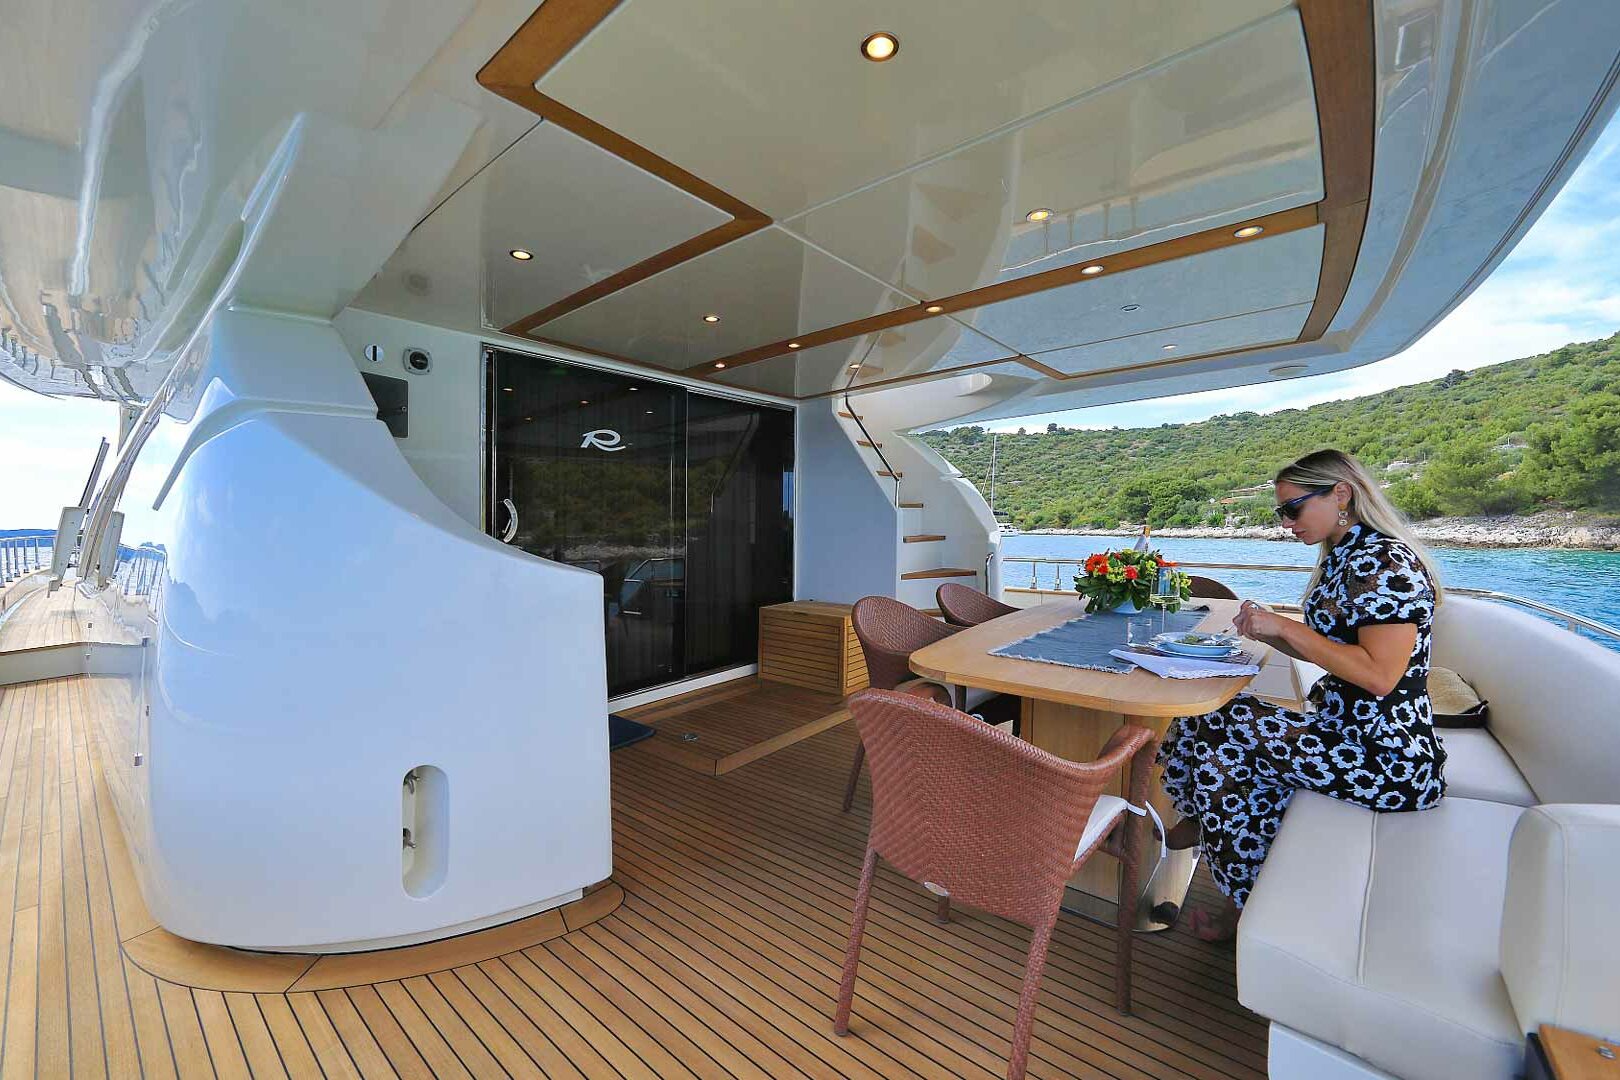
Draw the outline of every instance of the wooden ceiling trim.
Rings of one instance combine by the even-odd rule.
[[[765,214],[710,183],[535,89],[536,83],[620,5],[623,0],[546,0],[478,72],[479,85],[588,141],[730,215],[732,220],[623,270],[501,328],[503,333],[527,337],[532,329],[612,293],[765,227],[771,221]]]
[[[684,373],[693,377],[711,377],[719,371],[718,364],[730,369],[789,353],[789,342],[796,342],[804,350],[856,336],[958,312],[965,311],[1067,285],[1098,280],[1120,273],[1243,244],[1262,243],[1267,239],[1319,224],[1316,203],[1281,211],[1012,280],[1000,282],[944,298],[935,299],[762,346],[689,367]],[[1234,233],[1252,225],[1265,229],[1261,235],[1244,239]],[[1089,265],[1103,265],[1104,272],[1088,276],[1082,271]],[[931,313],[926,308],[935,306],[941,310]]]
[[[1343,302],[1355,266],[1364,233],[1372,183],[1375,130],[1376,75],[1372,0],[1298,0],[1316,101],[1323,168],[1324,198],[1318,205],[1324,229],[1324,251],[1315,301],[1298,340],[1305,343],[1323,337]]]

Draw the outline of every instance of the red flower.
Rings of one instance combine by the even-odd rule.
[[[1135,581],[1138,577],[1138,569],[1134,566],[1126,566],[1124,570],[1124,575],[1127,580]]]

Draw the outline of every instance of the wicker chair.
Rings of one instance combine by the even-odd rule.
[[[852,610],[852,625],[863,651],[871,687],[927,697],[943,704],[951,703],[951,695],[945,687],[916,677],[908,665],[911,653],[955,633],[960,628],[944,624],[901,602],[885,596],[870,596],[857,601]],[[864,744],[858,744],[841,807],[846,813],[852,806],[865,754]]]
[[[1128,768],[1128,798],[1135,806],[1144,806],[1157,739],[1146,727],[1122,726],[1092,763],[1071,763],[936,703],[889,691],[867,690],[852,696],[850,706],[869,756],[873,791],[873,813],[835,1015],[835,1032],[846,1035],[874,875],[880,856],[906,877],[940,895],[942,915],[952,900],[1031,926],[1033,933],[1011,1046],[1008,1080],[1024,1077],[1036,999],[1066,882],[1096,850],[1105,850],[1123,861],[1122,897],[1137,894],[1144,829],[1123,799],[1102,794],[1112,778]],[[1130,1014],[1133,903],[1120,903],[1117,927],[1116,1008]]]
[[[1190,595],[1194,598],[1217,599],[1238,599],[1238,595],[1231,588],[1216,580],[1208,577],[1197,575],[1190,575]]]
[[[944,583],[936,590],[936,603],[945,620],[950,624],[961,627],[974,626],[1000,616],[1015,612],[1019,609],[1000,602],[977,590],[957,583]]]

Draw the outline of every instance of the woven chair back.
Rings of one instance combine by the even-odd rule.
[[[1032,926],[1048,919],[1071,873],[1080,837],[1097,798],[1118,768],[1067,762],[955,710],[921,698],[879,690],[865,690],[853,696],[849,703],[865,747],[872,788],[870,847],[908,878],[941,887],[956,901]]]
[[[1217,580],[1208,577],[1197,575],[1190,575],[1190,595],[1195,598],[1216,599],[1238,599],[1237,594],[1230,588]]]
[[[879,689],[892,689],[916,677],[909,667],[909,657],[915,651],[955,633],[959,628],[946,625],[899,601],[883,596],[868,596],[856,602],[852,611],[852,624],[866,660],[869,684]]]
[[[944,583],[936,590],[936,603],[946,621],[954,625],[964,627],[974,626],[1005,614],[1013,613],[1019,609],[1000,602],[981,592],[958,583]]]

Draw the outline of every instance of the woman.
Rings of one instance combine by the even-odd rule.
[[[1173,848],[1201,843],[1215,882],[1229,900],[1219,911],[1193,911],[1192,930],[1204,940],[1228,940],[1294,791],[1306,789],[1382,812],[1429,809],[1444,795],[1444,753],[1434,734],[1427,687],[1432,616],[1441,596],[1430,558],[1364,468],[1349,454],[1323,449],[1282,469],[1275,478],[1276,515],[1300,541],[1320,545],[1321,555],[1304,600],[1304,622],[1296,622],[1246,600],[1233,624],[1238,632],[1328,671],[1311,689],[1307,712],[1292,711],[1241,694],[1217,712],[1176,720],[1159,751],[1166,789],[1182,819],[1166,838]]]

